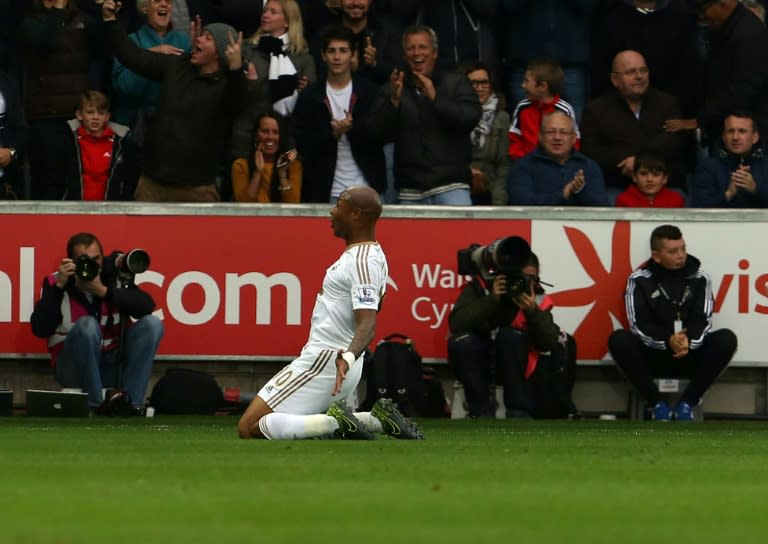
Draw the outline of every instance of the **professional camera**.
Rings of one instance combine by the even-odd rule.
[[[99,275],[100,269],[99,262],[86,254],[81,254],[80,256],[74,259],[75,267],[75,276],[84,281],[91,281]]]
[[[532,277],[522,273],[522,269],[527,265],[531,256],[531,250],[527,241],[517,235],[498,239],[484,247],[474,243],[467,248],[458,251],[458,273],[466,275],[478,275],[487,281],[499,275],[505,275],[507,279],[507,287],[508,299],[520,293],[530,291]]]

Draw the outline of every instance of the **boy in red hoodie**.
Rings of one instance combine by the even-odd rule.
[[[533,58],[528,64],[521,87],[526,91],[527,97],[517,104],[513,113],[512,120],[508,135],[509,141],[509,155],[511,159],[515,160],[533,151],[539,143],[539,132],[542,118],[547,114],[557,110],[561,111],[575,120],[576,116],[572,105],[560,97],[564,84],[565,77],[563,69],[555,59],[544,57]],[[580,136],[577,124],[574,122],[577,140],[575,144],[577,150],[580,146]]]
[[[677,208],[686,207],[685,199],[681,193],[666,187],[668,179],[666,161],[663,155],[655,151],[648,150],[639,152],[636,156],[633,171],[633,184],[617,196],[615,207],[650,208]]]
[[[129,127],[110,122],[110,102],[107,96],[97,91],[86,91],[81,94],[80,104],[75,113],[76,117],[68,122],[72,131],[67,162],[65,200],[79,200],[100,201],[121,199],[124,180],[122,174],[124,162],[122,151],[123,139]]]

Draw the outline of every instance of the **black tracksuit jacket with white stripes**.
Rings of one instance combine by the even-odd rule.
[[[705,337],[712,329],[712,321],[713,301],[711,280],[708,274],[700,270],[700,260],[689,254],[684,267],[678,270],[667,270],[652,260],[646,262],[629,276],[625,293],[625,301],[630,330],[640,338],[646,346],[654,349],[663,350],[669,349],[668,340],[674,332],[674,321],[680,319],[689,339],[690,349],[694,350],[700,347]]]

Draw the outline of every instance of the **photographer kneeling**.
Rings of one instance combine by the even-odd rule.
[[[553,303],[540,284],[538,259],[524,239],[515,236],[498,240],[485,247],[474,246],[459,252],[459,273],[472,275],[472,281],[463,289],[448,319],[452,335],[448,343],[449,361],[464,389],[470,417],[493,417],[495,411],[492,400],[492,366],[495,361],[495,383],[502,386],[507,418],[554,418],[577,417],[578,413],[571,399],[571,392],[575,378],[576,348],[574,340],[554,323],[552,312]]]
[[[61,260],[58,271],[44,278],[41,298],[36,304],[30,320],[35,336],[47,338],[56,379],[63,388],[79,388],[88,394],[88,402],[94,412],[109,415],[141,414],[155,354],[163,333],[163,323],[151,314],[155,306],[152,297],[135,285],[134,274],[143,272],[149,265],[149,256],[140,249],[126,254],[117,251],[104,258],[101,243],[93,234],[80,233],[71,237],[67,244],[67,256]],[[111,388],[105,398],[101,388]],[[128,316],[138,320],[131,324]]]

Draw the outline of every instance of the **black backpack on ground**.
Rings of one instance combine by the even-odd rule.
[[[577,354],[575,341],[571,335],[567,335],[566,342],[557,346],[550,355],[545,356],[541,355],[535,371],[529,380],[533,399],[532,416],[537,419],[578,417],[579,413],[572,399],[572,392],[575,382]]]
[[[153,387],[149,401],[149,405],[153,406],[158,414],[201,414],[212,415],[224,405],[223,392],[211,374],[195,370],[182,368],[169,368]]]
[[[415,349],[413,341],[407,336],[399,333],[395,333],[387,336],[380,341],[371,357],[366,359],[363,374],[366,380],[366,399],[360,408],[364,411],[369,411],[378,398],[389,398],[396,402],[401,412],[406,416],[441,417],[446,414],[446,402],[440,381],[431,367],[422,367],[422,358]]]

